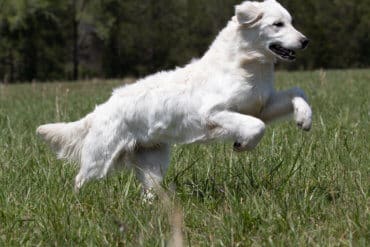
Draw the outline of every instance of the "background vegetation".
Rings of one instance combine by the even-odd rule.
[[[312,131],[307,133],[299,130],[292,121],[277,123],[269,127],[262,141],[255,151],[239,154],[232,152],[232,143],[207,145],[178,146],[173,149],[170,169],[164,187],[171,201],[156,200],[153,205],[142,203],[139,186],[133,174],[127,171],[117,173],[106,179],[89,183],[77,194],[73,193],[73,180],[78,168],[57,160],[48,147],[35,137],[35,129],[40,123],[76,120],[93,109],[97,103],[105,101],[111,92],[111,88],[123,83],[119,81],[88,81],[77,83],[59,83],[0,85],[0,246],[164,246],[178,232],[177,243],[183,239],[184,246],[370,246],[370,172],[369,139],[370,108],[368,99],[370,72],[358,70],[354,71],[343,70],[339,71],[291,72],[277,73],[277,85],[283,89],[297,84],[305,90],[309,96],[315,113]]]
[[[242,0],[77,0],[0,0],[0,81],[10,82],[17,81],[36,81],[87,78],[95,77],[108,78],[131,76],[141,76],[162,69],[166,69],[185,64],[193,58],[201,56],[219,31],[233,14],[233,6]],[[369,67],[370,63],[370,31],[370,0],[349,1],[345,0],[326,1],[318,0],[301,1],[291,0],[281,0],[282,4],[290,10],[296,22],[296,26],[310,38],[312,42],[308,50],[302,53],[297,63],[282,65],[286,69],[342,68],[351,67]]]
[[[140,188],[132,173],[124,171],[105,179],[87,184],[78,195],[73,192],[73,180],[77,170],[75,166],[56,160],[54,154],[35,135],[35,129],[40,123],[76,120],[93,109],[95,105],[105,101],[115,86],[122,85],[122,81],[95,79],[78,83],[77,78],[118,78],[130,76],[141,76],[163,69],[169,69],[202,55],[219,31],[233,14],[233,6],[242,0],[0,0],[0,246],[164,246],[168,243],[182,243],[189,246],[370,246],[370,158],[368,149],[370,113],[369,99],[370,73],[364,70],[317,70],[309,72],[277,72],[277,86],[283,88],[298,85],[308,93],[314,112],[313,130],[305,134],[290,121],[271,125],[258,148],[252,152],[237,154],[232,151],[232,143],[225,144],[174,146],[170,170],[163,187],[165,192],[151,205],[142,203]],[[311,39],[310,48],[301,53],[296,63],[279,65],[281,69],[294,70],[325,68],[370,67],[370,0],[347,1],[343,0],[324,1],[320,0],[280,0],[292,13],[297,27]],[[7,85],[18,81],[49,81],[45,83]],[[47,83],[55,80],[76,80],[76,83]]]

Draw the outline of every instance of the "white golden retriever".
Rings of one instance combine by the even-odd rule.
[[[297,126],[304,130],[310,130],[312,112],[304,93],[299,87],[280,92],[274,91],[274,64],[278,58],[290,61],[295,59],[295,50],[305,48],[309,40],[293,27],[291,15],[276,0],[267,0],[263,2],[253,2],[247,1],[235,7],[235,14],[218,36],[202,58],[184,67],[171,71],[160,72],[140,80],[134,84],[116,89],[108,101],[96,107],[94,111],[77,122],[47,124],[39,127],[36,132],[55,150],[59,157],[75,161],[80,164],[80,169],[74,183],[77,190],[87,181],[94,178],[102,178],[115,168],[126,165],[135,169],[146,192],[162,180],[169,164],[170,146],[175,143],[184,143],[207,142],[215,140],[234,140],[234,151],[252,150],[264,135],[265,123],[292,113]]]

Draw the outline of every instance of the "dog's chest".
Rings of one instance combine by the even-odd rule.
[[[259,116],[266,104],[270,96],[272,91],[271,87],[265,86],[254,86],[256,87],[251,87],[251,89],[242,96],[240,96],[239,102],[237,105],[237,111],[246,115]]]
[[[248,80],[244,81],[245,84],[241,87],[240,92],[238,96],[236,107],[237,107],[237,111],[244,114],[251,115],[258,117],[263,109],[267,103],[274,90],[274,86],[273,85],[274,81],[273,74],[273,70],[269,67],[263,67],[255,70],[252,75]]]

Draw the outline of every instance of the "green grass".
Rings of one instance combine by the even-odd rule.
[[[40,123],[76,120],[109,97],[112,88],[119,85],[119,81],[14,85],[0,85],[0,246],[96,246],[100,245],[117,246],[166,246],[176,227],[182,227],[184,245],[197,246],[370,246],[370,151],[369,147],[370,135],[370,72],[362,70],[349,71],[281,72],[277,74],[277,86],[281,89],[297,85],[303,88],[309,96],[314,112],[314,122],[312,131],[308,133],[300,132],[292,121],[281,121],[270,126],[258,148],[252,152],[237,154],[232,151],[232,143],[221,143],[210,145],[177,146],[173,148],[171,166],[163,187],[170,196],[170,204],[157,199],[152,206],[141,203],[140,187],[133,174],[128,171],[117,173],[109,178],[87,184],[78,195],[73,192],[73,181],[77,168],[56,159],[50,150],[35,135],[35,129]],[[182,225],[173,221],[181,221],[181,211],[183,218]]]

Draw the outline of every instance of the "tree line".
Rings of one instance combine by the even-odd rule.
[[[206,50],[219,31],[223,28],[234,13],[234,5],[239,4],[242,0],[77,0],[0,0],[0,82],[62,80],[73,80],[96,77],[111,78],[130,76],[142,76],[163,69],[168,69],[183,65],[195,57],[201,56]],[[280,2],[290,11],[294,18],[296,27],[311,39],[310,48],[303,52],[295,63],[279,65],[282,69],[305,69],[328,68],[369,67],[370,63],[370,0],[349,1],[345,0],[324,1],[320,0],[299,1],[295,0],[281,0]]]

